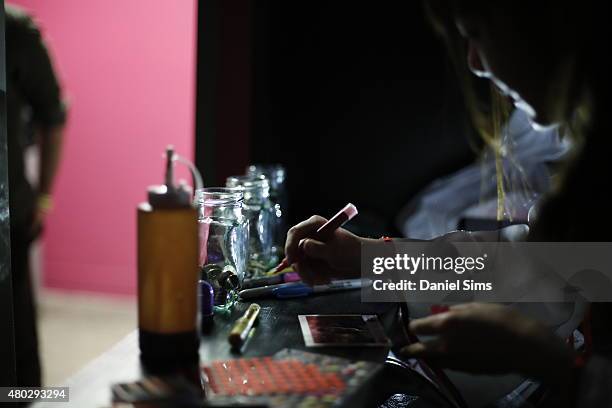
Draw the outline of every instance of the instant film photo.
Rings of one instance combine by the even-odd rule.
[[[390,345],[390,341],[385,334],[381,323],[376,315],[298,315],[300,325],[306,346],[311,347],[327,347],[331,346],[340,347],[366,346],[375,347],[386,347]]]

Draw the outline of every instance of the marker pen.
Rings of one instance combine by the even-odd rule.
[[[248,308],[242,317],[237,320],[228,337],[229,342],[236,350],[241,348],[248,336],[250,331],[254,325],[261,308],[258,304],[253,303]]]
[[[357,289],[370,284],[371,280],[353,279],[346,280],[337,280],[325,285],[318,285],[310,286],[301,282],[296,282],[243,290],[238,293],[242,299],[250,299],[271,296],[282,299],[301,297],[307,296],[316,293],[321,293],[348,290]]]
[[[285,272],[287,273],[278,274],[270,276],[258,278],[245,279],[241,285],[242,289],[247,289],[279,284],[291,282],[296,282],[301,280],[297,272]]]

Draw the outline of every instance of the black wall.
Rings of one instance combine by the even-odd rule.
[[[290,196],[291,223],[315,213],[331,215],[348,201],[354,202],[360,210],[360,218],[365,233],[374,234],[392,232],[393,219],[399,210],[412,196],[433,179],[457,169],[473,160],[462,101],[443,47],[426,22],[420,1],[397,2],[256,0],[253,4],[253,134],[250,142],[252,162],[281,162],[288,168]]]

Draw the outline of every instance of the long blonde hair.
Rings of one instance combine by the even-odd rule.
[[[464,61],[467,52],[464,40],[458,34],[450,32],[448,28],[452,22],[452,17],[449,11],[435,9],[430,2],[425,2],[426,13],[435,30],[444,41],[449,53],[452,64],[460,82],[463,86],[463,93],[466,104],[466,108],[471,119],[474,128],[484,142],[484,149],[491,151],[494,157],[496,184],[497,204],[496,219],[500,222],[506,219],[511,219],[511,213],[506,206],[506,192],[503,165],[503,156],[509,154],[504,145],[504,126],[508,121],[511,109],[508,99],[499,92],[495,86],[489,84],[489,98],[485,100],[476,93],[475,79]],[[524,183],[528,184],[525,179]]]
[[[542,16],[554,10],[562,10],[565,14],[564,21],[572,30],[571,40],[574,44],[574,66],[569,83],[569,91],[566,99],[564,127],[570,130],[574,143],[572,154],[559,176],[558,188],[551,193],[539,212],[538,220],[529,237],[534,240],[573,240],[608,241],[612,226],[602,222],[609,218],[609,165],[612,152],[612,123],[610,119],[612,86],[612,63],[608,57],[611,51],[612,26],[607,20],[609,16],[605,3],[598,0],[559,0],[539,4],[538,10]],[[456,30],[451,2],[430,0],[424,2],[426,12],[434,29],[444,41],[463,88],[466,104],[474,126],[488,146],[495,150],[498,173],[501,168],[502,145],[500,141],[502,125],[506,116],[505,101],[495,95],[489,102],[489,111],[483,108],[475,94],[473,84],[474,80],[465,62],[466,50],[465,41]],[[497,174],[498,219],[504,216],[504,184],[503,174]],[[517,13],[526,12],[517,6]]]

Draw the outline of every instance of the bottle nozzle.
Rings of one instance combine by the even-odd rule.
[[[174,167],[173,163],[175,154],[174,146],[169,144],[166,148],[166,163],[165,180],[165,184],[167,187],[168,191],[174,190]]]
[[[184,184],[175,185],[174,178],[174,162],[181,158],[176,154],[173,144],[166,147],[166,158],[165,181],[164,185],[152,186],[148,189],[148,193],[149,203],[156,208],[174,208],[191,206],[191,190]]]

